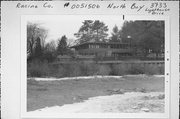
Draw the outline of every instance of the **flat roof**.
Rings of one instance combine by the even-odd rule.
[[[85,42],[87,43],[83,43],[76,45],[72,46],[69,48],[73,48],[87,44],[108,44],[112,45],[119,44],[124,44],[128,45],[128,43],[124,43],[116,42]]]

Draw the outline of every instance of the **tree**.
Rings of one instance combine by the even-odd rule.
[[[48,34],[47,30],[41,27],[40,26],[40,25],[36,23],[32,23],[28,22],[27,27],[27,53],[28,59],[32,59],[32,57],[34,54],[34,50],[36,46],[36,41],[38,37],[39,37],[41,41],[40,40],[41,48],[43,49],[45,44],[45,40],[47,36],[47,32]]]
[[[155,53],[157,57],[160,54],[162,54],[164,50],[164,21],[125,21],[121,30],[120,31],[120,36],[123,42],[128,43],[130,39],[126,38],[129,36],[131,36],[131,44],[132,44],[137,47],[137,50],[138,48],[140,52],[141,51],[145,58],[148,54],[153,53]]]
[[[64,34],[64,37],[63,35],[59,41],[58,39],[57,53],[60,55],[65,55],[67,52],[67,40],[66,42],[67,38]]]
[[[110,42],[120,42],[120,38],[119,31],[118,27],[116,25],[114,26],[112,31],[114,31],[110,34],[112,35],[110,39]]]
[[[93,38],[92,35],[92,27],[93,21],[91,20],[85,20],[83,23],[83,24],[80,28],[78,32],[78,33],[73,34],[78,38],[76,41],[77,44],[82,44],[80,43],[88,42]]]
[[[41,60],[43,53],[41,45],[41,39],[39,37],[36,39],[36,43],[34,51],[34,56],[33,54],[34,59]]]
[[[101,22],[98,20],[93,21],[91,20],[85,20],[79,30],[78,33],[73,34],[78,38],[76,42],[80,44],[86,42],[92,42],[90,41],[98,42],[105,41],[108,35],[107,33],[108,29],[108,25],[107,27],[103,22]]]
[[[52,40],[52,41],[46,44],[45,46],[43,59],[49,61],[47,62],[51,62],[55,60],[56,58],[56,44],[54,40]]]
[[[108,30],[108,26],[104,26],[106,25],[104,23],[99,21],[100,20],[95,20],[92,27],[92,30],[94,34],[94,38],[96,42],[101,41],[105,41],[107,36],[109,35],[106,33]]]
[[[129,43],[128,38],[128,36],[131,36],[133,39],[132,44],[137,44],[139,41],[139,35],[142,34],[143,30],[144,32],[144,28],[143,23],[132,21],[125,21],[123,24],[123,25],[120,31],[119,32],[120,37],[122,40],[122,42],[127,43]]]
[[[49,42],[45,45],[45,51],[51,52],[55,52],[56,50],[56,44],[54,40],[53,40]]]

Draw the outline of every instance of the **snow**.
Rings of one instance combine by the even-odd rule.
[[[130,76],[137,77],[141,76],[142,77],[147,77],[149,75],[143,74],[139,74],[135,75],[124,75],[126,76]],[[152,76],[162,78],[160,77],[164,77],[164,75],[152,75]]]
[[[66,104],[62,106],[58,106],[48,107],[41,109],[29,112],[28,112],[29,114],[42,113],[95,113],[114,112],[143,112],[145,113],[150,112],[150,109],[148,109],[144,107],[141,109],[137,109],[140,108],[136,105],[133,105],[143,102],[139,99],[142,99],[143,96],[148,96],[152,97],[154,96],[158,96],[165,93],[159,92],[142,93],[140,92],[127,92],[129,93],[121,94],[106,96],[101,96],[89,98],[89,99],[82,102],[71,104]],[[159,100],[162,101],[157,103],[159,104],[164,104],[163,100]],[[154,100],[152,100],[150,101],[154,104],[156,104]],[[144,110],[146,111],[143,111]]]
[[[104,76],[99,75],[95,76],[86,76],[72,77],[58,78],[28,78],[31,79],[35,79],[37,81],[54,81],[59,80],[57,81],[62,80],[72,80],[85,79],[90,79],[103,78],[113,78],[121,80],[125,80],[121,77],[123,76]]]
[[[98,75],[94,76],[86,76],[72,77],[58,78],[52,78],[54,77],[50,78],[28,78],[28,80],[33,79],[35,79],[37,81],[53,81],[68,80],[72,80],[87,79],[95,79],[100,78],[98,79],[103,78],[112,78],[120,80],[126,80],[122,77],[124,76],[107,76]],[[145,74],[141,74],[139,75],[125,75],[128,76],[147,76]],[[156,77],[164,77],[164,75],[153,75]]]
[[[153,75],[156,77],[162,78],[166,76],[163,75]]]

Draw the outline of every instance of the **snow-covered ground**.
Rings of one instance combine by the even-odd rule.
[[[37,81],[49,81],[64,80],[72,80],[87,79],[95,79],[99,78],[97,79],[106,78],[112,78],[120,80],[124,80],[123,76],[107,76],[97,75],[95,76],[86,76],[72,77],[58,78],[28,78],[28,80],[33,79]],[[156,77],[164,77],[164,75],[153,75]],[[139,76],[137,75],[126,75],[129,76]],[[141,74],[139,75],[144,76],[145,76],[147,75]]]
[[[41,109],[29,112],[28,111],[29,114],[50,113],[99,113],[116,112],[120,112],[127,113],[125,112],[134,113],[157,112],[164,112],[164,97],[161,97],[165,95],[164,94],[163,92],[153,92],[147,93],[133,92],[129,92],[129,93],[113,95],[105,96],[101,96],[89,98],[89,99],[82,102],[71,104],[66,104],[62,106],[58,106],[48,107]]]
[[[123,80],[125,80],[121,77],[123,76],[105,76],[98,75],[94,76],[86,76],[72,77],[58,78],[27,78],[30,79],[35,79],[37,81],[50,81],[63,80],[73,80],[86,79],[90,79],[103,78],[113,78]]]

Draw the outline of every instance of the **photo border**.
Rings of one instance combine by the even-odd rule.
[[[128,14],[129,15],[134,15],[138,16],[145,15],[151,17],[165,16],[169,17],[169,28],[170,34],[168,35],[170,40],[170,51],[168,55],[170,60],[169,59],[170,64],[169,65],[170,69],[169,78],[169,89],[170,87],[169,94],[169,115],[168,119],[173,119],[178,118],[179,114],[179,1],[136,1],[130,1],[2,1],[1,4],[1,54],[1,89],[2,87],[1,94],[1,117],[4,119],[26,119],[22,117],[27,115],[22,115],[21,111],[21,101],[25,101],[21,97],[22,89],[21,84],[21,70],[22,72],[21,63],[21,58],[20,54],[22,53],[21,48],[21,17],[23,15],[73,15],[71,14],[80,15],[86,15],[84,14],[91,15],[125,15],[126,18]],[[118,4],[126,3],[128,5],[135,3],[142,5],[147,5],[147,7],[151,7],[149,5],[154,2],[158,2],[166,3],[170,9],[170,11],[164,12],[164,15],[152,15],[144,11],[137,12],[128,8],[123,10],[113,9],[109,9],[105,8],[107,4],[111,3]],[[101,9],[91,9],[93,10],[85,9],[76,9],[72,10],[64,7],[63,5],[68,2],[72,4],[77,3],[93,3],[101,5]],[[48,2],[56,7],[52,9],[46,9],[41,7],[37,9],[21,8],[16,8],[17,3],[27,4],[29,3],[41,5],[46,2]],[[71,114],[72,118],[77,118],[77,115],[72,115]],[[128,113],[131,114],[131,118],[136,118],[138,117],[133,117],[132,113]],[[152,116],[148,116],[145,118],[153,118]],[[50,115],[44,118],[51,118]],[[84,118],[91,118],[91,114],[89,117],[88,116]],[[158,116],[157,119],[162,118]],[[108,118],[113,118],[112,116]],[[31,119],[29,116],[28,119]],[[41,117],[36,117],[39,118],[43,118]],[[31,118],[37,118],[33,117]]]

